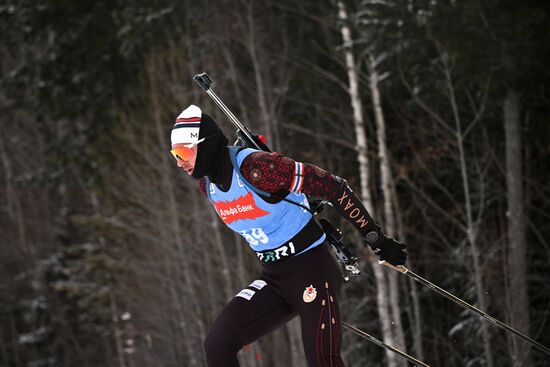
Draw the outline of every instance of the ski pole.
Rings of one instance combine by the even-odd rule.
[[[367,333],[361,330],[356,327],[345,322],[343,322],[343,326],[349,330],[360,336],[377,345],[381,347],[391,351],[397,354],[418,366],[427,367],[431,367],[423,362],[390,345],[386,344]]]
[[[524,334],[516,330],[510,326],[498,320],[445,290],[416,274],[404,266],[395,266],[385,261],[379,261],[379,263],[397,271],[432,289],[433,290],[465,308],[478,315],[504,330],[514,334],[538,349],[547,354],[550,355],[550,349],[547,347],[530,338]]]

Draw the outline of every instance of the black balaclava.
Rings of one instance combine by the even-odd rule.
[[[228,189],[226,180],[232,170],[231,164],[227,150],[228,140],[223,133],[213,118],[206,114],[202,113],[200,122],[199,139],[206,138],[206,140],[198,144],[198,150],[194,170],[192,176],[197,179],[207,176],[215,183],[220,183],[226,189]]]

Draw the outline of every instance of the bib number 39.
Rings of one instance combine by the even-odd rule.
[[[253,246],[256,246],[260,244],[260,243],[265,244],[269,243],[269,239],[267,236],[263,231],[261,228],[251,228],[250,230],[246,230],[240,231],[240,233],[247,241],[249,243]]]

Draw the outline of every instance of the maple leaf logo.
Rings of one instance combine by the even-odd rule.
[[[253,196],[251,192],[234,200],[228,202],[218,201],[213,202],[214,205],[220,217],[227,225],[238,220],[253,219],[267,215],[269,213],[259,208],[256,204]]]

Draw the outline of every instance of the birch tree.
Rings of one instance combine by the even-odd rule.
[[[393,182],[389,154],[386,141],[386,129],[379,88],[379,75],[377,71],[377,62],[371,54],[368,59],[368,74],[370,82],[370,88],[374,110],[377,133],[378,151],[383,198],[384,218],[384,229],[388,236],[393,237],[398,236],[396,205],[394,202],[397,196],[392,195],[393,189]],[[401,319],[401,309],[400,304],[398,276],[397,272],[392,271],[385,274],[388,280],[391,301],[390,305],[392,318],[392,332],[395,338],[395,347],[401,350],[405,351],[405,341]],[[406,361],[401,359],[396,362],[401,366],[406,366]]]
[[[339,13],[338,11],[339,18],[342,23],[341,28],[349,85],[349,92],[354,119],[354,123],[357,142],[357,155],[359,164],[361,193],[361,197],[368,211],[375,217],[374,209],[372,200],[368,185],[368,179],[369,165],[367,141],[364,125],[363,109],[359,89],[359,78],[354,56],[352,50],[352,44],[351,31],[347,23],[348,17],[347,12],[343,3],[339,1],[338,3]],[[369,256],[377,282],[377,296],[378,312],[384,341],[388,344],[394,345],[396,341],[392,329],[392,317],[390,311],[390,307],[389,286],[383,270],[376,262],[376,258],[371,255]],[[388,366],[393,367],[400,365],[395,354],[386,350],[386,356],[388,360]]]

